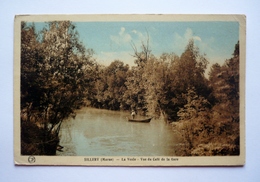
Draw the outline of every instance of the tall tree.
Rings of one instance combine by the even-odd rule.
[[[178,112],[179,118],[179,122],[174,125],[174,127],[180,134],[179,136],[184,144],[175,151],[180,155],[239,155],[240,150],[239,129],[239,42],[235,47],[234,53],[232,58],[227,60],[223,65],[215,64],[212,66],[209,75],[209,87],[211,87],[212,92],[210,96],[214,98],[210,105],[207,99],[197,94],[198,92],[194,89],[189,89],[187,94],[184,94],[184,98],[186,98],[187,102]]]
[[[204,55],[199,54],[199,49],[194,45],[194,41],[190,40],[185,50],[182,54],[179,59],[175,59],[175,60],[171,65],[171,74],[168,92],[168,96],[170,100],[166,114],[173,120],[178,120],[177,113],[180,107],[181,109],[187,102],[186,98],[182,97],[185,92],[186,94],[188,89],[193,89],[200,96],[207,97],[209,94],[209,90],[207,85],[207,81],[204,75],[208,62]]]
[[[37,153],[48,153],[51,146],[43,145],[53,141],[58,141],[58,135],[61,123],[65,119],[74,115],[75,110],[86,104],[86,97],[92,84],[92,80],[95,73],[95,63],[92,59],[92,50],[86,50],[80,41],[74,25],[68,21],[62,21],[60,22],[49,22],[46,28],[43,29],[37,37],[34,26],[29,27],[22,23],[22,42],[21,65],[23,65],[21,68],[21,110],[26,110],[27,114],[27,118],[21,115],[21,122],[24,124],[25,120],[35,124],[34,130],[38,127],[43,138],[40,137],[37,142],[42,144],[42,148]]]
[[[239,120],[239,42],[235,45],[235,49],[232,58],[225,61],[225,65],[221,66],[217,64],[213,65],[209,74],[210,87],[211,87],[213,91],[213,95],[218,105],[217,109],[219,113],[224,113],[228,112],[227,115],[229,115],[232,119],[233,120],[238,122]]]
[[[134,44],[132,45],[134,52],[133,58],[134,57],[135,58],[135,62],[137,66],[132,67],[132,69],[128,76],[126,81],[125,84],[127,88],[126,93],[125,91],[123,98],[125,104],[130,105],[131,110],[132,109],[138,110],[139,114],[145,115],[147,112],[147,105],[145,97],[146,93],[146,89],[144,85],[144,84],[147,80],[147,78],[143,76],[144,72],[144,68],[147,64],[147,63],[151,56],[151,51],[149,48],[149,39],[148,37],[146,44],[143,41],[141,47],[141,51],[138,51],[135,45]]]

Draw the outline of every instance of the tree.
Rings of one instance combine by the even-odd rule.
[[[176,76],[175,79],[176,84],[176,88],[179,88],[179,93],[183,93],[186,89],[194,87],[196,91],[197,91],[199,95],[204,95],[205,90],[207,90],[206,87],[206,80],[204,74],[207,67],[208,63],[204,55],[200,55],[199,53],[199,49],[194,45],[194,41],[190,40],[184,52],[181,56],[178,63],[177,63],[175,71]]]
[[[86,50],[80,41],[74,25],[68,21],[62,21],[58,22],[49,22],[46,27],[37,35],[34,26],[29,27],[22,23],[22,41],[21,66],[21,111],[25,110],[27,116],[21,115],[22,126],[31,127],[26,130],[39,130],[41,135],[35,138],[36,142],[42,144],[37,146],[35,150],[37,154],[51,154],[55,153],[57,144],[59,140],[58,135],[62,121],[70,117],[75,115],[74,111],[86,104],[87,95],[89,94],[95,72],[95,62],[92,58],[93,50]],[[25,153],[29,153],[25,148]],[[32,123],[28,126],[28,122]],[[26,121],[27,124],[23,125]]]
[[[115,59],[108,67],[104,68],[102,68],[100,72],[99,77],[96,81],[95,87],[96,91],[95,102],[94,106],[95,106],[108,109],[117,110],[125,109],[125,103],[124,105],[122,95],[125,93],[126,89],[125,83],[127,74],[126,74],[129,68],[129,66],[124,64],[122,61],[116,60]]]
[[[196,93],[200,96],[207,98],[210,92],[207,85],[207,81],[204,75],[208,62],[204,55],[199,54],[199,49],[194,45],[194,41],[190,40],[180,58],[176,57],[171,62],[169,73],[170,74],[166,96],[169,101],[165,106],[165,113],[170,120],[176,121],[179,119],[177,113],[186,103],[187,105],[187,100],[182,95],[188,91],[186,90],[193,88]]]
[[[190,88],[192,89],[188,89],[187,94],[183,94],[183,98],[184,96],[188,104],[183,105],[185,106],[179,110],[177,114],[179,118],[180,121],[184,120],[188,120],[196,118],[200,115],[208,114],[207,113],[210,108],[210,104],[208,101],[208,100],[201,96],[197,95],[194,88]]]
[[[218,64],[213,65],[209,74],[209,87],[211,87],[212,92],[209,96],[214,98],[214,102],[209,103],[207,99],[199,95],[194,89],[188,90],[187,94],[183,95],[186,100],[186,104],[178,111],[179,121],[180,122],[174,123],[174,127],[184,145],[178,147],[176,153],[179,155],[196,155],[200,156],[207,155],[205,156],[220,155],[239,155],[240,150],[239,137],[239,43],[236,44],[234,53],[232,58],[227,60],[222,66]]]
[[[139,114],[145,115],[147,112],[147,105],[145,97],[146,91],[144,84],[147,80],[147,78],[143,76],[145,67],[151,55],[151,52],[149,48],[149,37],[146,44],[145,45],[143,41],[141,47],[142,50],[139,52],[134,44],[132,46],[134,51],[135,63],[138,65],[131,68],[133,69],[127,74],[129,75],[126,80],[125,84],[127,88],[127,89],[123,96],[123,102],[128,105],[129,105],[131,109],[138,110]]]
[[[146,92],[144,87],[143,85],[144,81],[142,77],[143,71],[144,70],[139,67],[132,67],[131,71],[127,72],[128,76],[125,83],[127,89],[124,94],[123,97],[123,102],[130,107],[128,108],[131,109],[138,110],[139,114],[145,114],[147,110],[146,109],[145,92]]]
[[[217,103],[218,107],[217,112],[224,113],[228,111],[227,115],[232,118],[233,121],[239,122],[239,42],[235,45],[235,48],[232,59],[227,60],[223,66],[221,66],[217,64],[213,65],[209,74],[210,87],[211,87],[213,91],[212,93]]]

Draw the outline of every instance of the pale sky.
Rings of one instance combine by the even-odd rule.
[[[209,22],[73,22],[76,26],[80,39],[87,48],[92,48],[96,52],[94,56],[100,64],[108,65],[113,61],[117,59],[122,61],[130,66],[134,66],[134,58],[131,56],[134,52],[131,46],[131,41],[135,44],[138,50],[142,51],[140,47],[142,41],[146,42],[149,33],[150,48],[153,54],[158,57],[163,53],[174,53],[180,56],[183,52],[190,39],[193,38],[196,46],[199,48],[201,54],[206,54],[206,57],[210,63],[209,67],[214,63],[219,62],[221,65],[227,59],[231,58],[235,45],[239,39],[239,22],[214,22]],[[43,27],[43,23],[35,23],[37,31]]]

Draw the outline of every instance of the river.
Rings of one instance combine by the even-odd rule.
[[[161,120],[152,119],[150,123],[142,123],[128,122],[126,117],[131,115],[127,112],[111,111],[107,110],[90,108],[83,108],[77,112],[75,119],[70,119],[63,122],[60,131],[60,145],[64,147],[62,152],[57,151],[57,155],[66,156],[174,156],[174,150],[175,140],[173,130],[172,132],[172,127]]]

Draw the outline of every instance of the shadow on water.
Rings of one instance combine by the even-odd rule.
[[[174,156],[174,147],[175,141],[174,134],[170,125],[165,124],[162,120],[156,120],[152,119],[150,123],[140,123],[128,122],[126,118],[130,116],[130,114],[126,112],[112,111],[100,109],[89,108],[85,108],[78,111],[76,118],[65,121],[62,125],[60,133],[60,143],[64,148],[62,152],[57,152],[57,155],[70,156]]]

